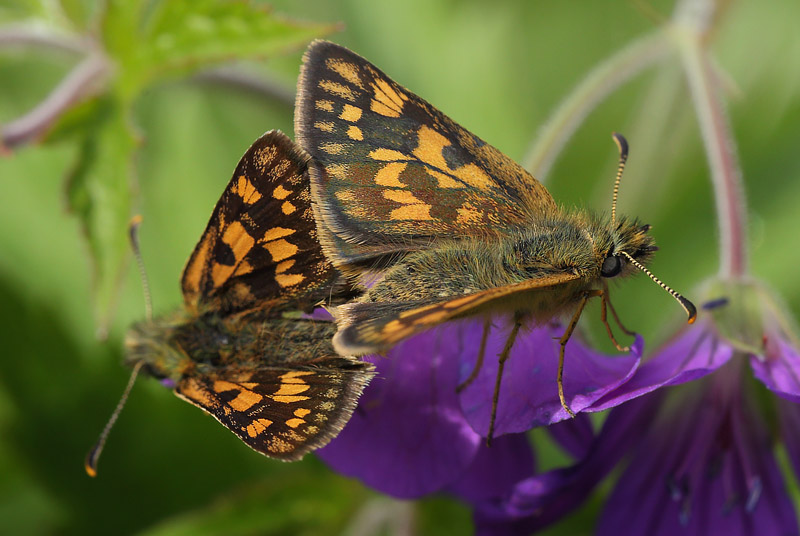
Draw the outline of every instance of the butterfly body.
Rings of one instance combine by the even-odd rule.
[[[383,276],[358,303],[345,305],[336,314],[341,330],[334,341],[337,351],[358,353],[383,350],[408,335],[446,320],[494,309],[521,313],[545,321],[578,304],[582,290],[597,286],[604,261],[610,256],[620,261],[620,250],[649,261],[652,241],[632,219],[615,223],[582,210],[560,209],[543,185],[508,157],[462,127],[420,97],[406,90],[362,57],[333,43],[316,41],[307,49],[299,82],[294,121],[299,143],[311,156],[309,171],[319,235],[325,254],[336,267],[353,276],[377,270]],[[455,308],[447,301],[475,296]],[[409,317],[420,321],[410,330]]]
[[[323,255],[316,235],[306,170],[307,156],[281,132],[271,131],[259,138],[242,157],[183,273],[184,308],[176,313],[134,325],[126,336],[126,361],[173,388],[174,394],[209,413],[255,451],[290,462],[329,442],[349,420],[358,398],[374,374],[372,365],[349,356],[338,356],[329,342],[335,330],[333,323],[306,319],[300,313],[326,297],[343,301],[348,293],[340,286],[339,275]]]
[[[319,235],[325,254],[337,268],[352,276],[373,281],[362,299],[339,307],[334,313],[339,327],[333,345],[340,354],[357,355],[385,350],[408,337],[453,319],[500,311],[512,315],[514,325],[499,360],[493,415],[498,396],[502,366],[523,323],[542,323],[573,310],[573,316],[560,343],[558,382],[560,403],[569,414],[562,383],[564,348],[588,299],[601,297],[604,324],[608,303],[606,279],[644,271],[656,248],[646,226],[625,217],[616,218],[616,185],[611,217],[600,217],[583,210],[562,210],[543,185],[518,164],[397,83],[365,59],[334,43],[315,41],[306,52],[298,86],[294,125],[299,144],[310,154],[309,173]],[[620,149],[619,180],[627,154],[627,143],[621,135],[613,136]],[[670,290],[693,320],[694,306]],[[490,324],[485,322],[484,341]]]
[[[647,227],[634,220],[620,219],[612,232],[609,222],[588,212],[555,212],[527,226],[489,240],[477,237],[454,241],[444,241],[435,248],[410,253],[387,270],[380,281],[368,290],[357,302],[340,306],[336,313],[341,329],[334,339],[334,345],[339,351],[378,352],[386,349],[393,343],[385,323],[379,331],[369,326],[376,326],[376,308],[378,317],[402,316],[403,312],[441,302],[448,302],[496,288],[522,286],[526,283],[564,274],[573,274],[575,279],[544,288],[536,287],[502,295],[475,305],[462,312],[448,315],[448,319],[485,314],[516,312],[530,324],[541,324],[572,310],[587,291],[604,288],[602,269],[604,258],[613,257],[617,248],[632,252],[637,260],[645,262],[655,249],[652,238],[646,233]],[[625,276],[639,271],[626,264],[616,276]]]
[[[196,317],[178,314],[134,325],[126,336],[126,361],[131,365],[143,360],[146,370],[151,376],[176,382],[187,374],[194,373],[205,374],[220,370],[260,368],[266,365],[278,367],[301,363],[312,366],[315,355],[332,351],[329,340],[335,331],[333,323],[293,318],[270,317],[262,312],[257,312],[241,317],[227,318],[212,314]]]

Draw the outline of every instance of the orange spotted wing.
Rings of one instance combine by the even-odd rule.
[[[316,41],[307,49],[299,81],[295,115],[295,129],[299,144],[313,157],[309,167],[324,249],[337,267],[357,270],[395,252],[426,248],[437,240],[504,232],[525,222],[528,214],[555,208],[555,203],[545,188],[520,166],[493,147],[464,129],[424,100],[394,82],[376,67],[353,52],[329,42]]]
[[[544,187],[513,161],[451,120],[427,102],[396,83],[363,58],[336,44],[317,41],[306,52],[298,86],[294,125],[299,144],[312,156],[309,171],[319,233],[323,249],[334,265],[364,283],[373,270],[382,278],[367,283],[364,295],[356,302],[341,306],[334,312],[340,329],[334,339],[334,349],[346,355],[378,352],[411,335],[452,319],[481,314],[512,313],[516,322],[499,359],[506,359],[522,322],[542,323],[573,309],[575,314],[564,337],[568,338],[588,297],[603,296],[603,308],[608,300],[606,278],[642,271],[655,247],[646,227],[631,219],[615,219],[616,188],[610,220],[583,211],[560,210]],[[619,135],[613,136],[620,150],[619,181],[627,156],[627,142]],[[570,412],[559,378],[559,394],[563,407]],[[495,408],[501,378],[498,374],[494,398]],[[678,298],[692,320],[694,311]],[[563,369],[563,342],[558,373]]]
[[[443,323],[472,314],[479,310],[491,308],[492,304],[514,295],[553,287],[580,280],[580,276],[573,273],[563,273],[555,275],[524,281],[519,283],[492,288],[441,301],[383,302],[357,302],[345,304],[335,309],[339,329],[333,340],[334,349],[342,353],[361,355],[383,351],[404,339]]]
[[[283,303],[304,306],[327,296],[337,273],[321,253],[313,217],[308,180],[304,175],[309,157],[280,131],[271,131],[257,140],[242,157],[224,193],[215,208],[205,231],[184,269],[182,287],[186,306],[191,310],[202,311],[211,309],[221,313],[240,311],[263,305],[264,300],[280,299]]]
[[[333,323],[301,318],[297,311],[331,295],[343,300],[345,291],[337,283],[337,272],[323,256],[316,234],[306,169],[308,157],[282,133],[273,130],[260,137],[242,157],[184,271],[182,285],[186,310],[184,314],[136,324],[126,338],[129,364],[143,363],[145,371],[173,387],[175,394],[209,413],[256,451],[282,460],[295,460],[330,441],[348,421],[360,395],[374,373],[372,365],[350,357],[338,357],[329,342],[335,330]]]
[[[175,390],[177,395],[209,413],[253,449],[269,456],[287,461],[299,460],[307,453],[326,444],[343,428],[352,413],[359,395],[371,376],[363,374],[365,363],[345,358],[331,357],[319,363],[317,368],[267,369],[251,371],[228,371],[224,373],[186,378]]]

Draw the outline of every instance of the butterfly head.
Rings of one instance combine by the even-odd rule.
[[[648,224],[643,225],[637,221],[622,217],[606,228],[605,232],[600,232],[601,239],[598,248],[603,258],[600,270],[601,277],[606,278],[629,275],[639,271],[629,260],[629,256],[642,265],[648,264],[654,252],[658,249],[648,232],[650,228]]]
[[[144,372],[158,379],[167,379],[177,382],[181,377],[188,362],[187,357],[180,345],[176,344],[174,336],[179,325],[177,319],[158,319],[150,321],[144,321],[133,325],[127,333],[125,339],[125,358],[126,364],[133,366],[139,363],[143,364]]]
[[[175,387],[182,374],[180,363],[184,362],[176,349],[167,344],[168,336],[173,330],[174,322],[159,320],[155,321],[151,319],[148,306],[148,320],[135,325],[128,331],[125,338],[126,358],[126,363],[133,368],[130,378],[122,396],[97,441],[88,453],[85,459],[85,469],[88,475],[94,478],[97,474],[97,464],[104,447],[107,437],[123,408],[138,376],[141,371],[157,378],[170,387]]]
[[[646,265],[658,249],[653,239],[648,233],[650,226],[624,217],[612,218],[610,222],[593,233],[595,244],[602,257],[600,265],[600,276],[606,279],[629,275],[641,271],[668,293],[677,301],[687,314],[689,323],[693,323],[696,318],[696,308],[692,303],[667,285],[650,272]]]

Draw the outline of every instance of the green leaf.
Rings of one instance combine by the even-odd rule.
[[[84,30],[89,26],[90,22],[98,10],[102,8],[102,3],[90,0],[60,0],[61,10],[65,17],[70,21],[74,28]]]
[[[301,48],[312,39],[331,33],[337,29],[337,25],[296,22],[274,14],[268,7],[244,1],[239,2],[211,0],[175,0],[158,3],[150,13],[122,11],[117,2],[112,2],[105,30],[106,39],[114,42],[107,47],[120,63],[120,83],[124,94],[134,96],[146,86],[160,78],[179,76],[226,61],[256,58],[265,58]],[[134,26],[132,18],[141,17],[138,25]],[[129,37],[120,34],[131,33]]]
[[[366,490],[355,482],[346,480],[327,471],[309,470],[309,464],[305,462],[286,467],[283,478],[266,480],[222,495],[211,505],[177,516],[143,532],[141,536],[197,536],[225,534],[230,535],[306,535],[341,534],[367,495]]]
[[[143,66],[133,64],[137,53],[137,47],[141,45],[140,24],[142,16],[142,2],[138,0],[129,1],[125,0],[108,0],[102,14],[100,22],[100,30],[102,34],[102,40],[106,54],[118,63],[119,71],[119,77],[131,78],[136,79]]]
[[[0,4],[0,21],[9,21],[18,22],[25,19],[31,18],[48,19],[48,14],[46,9],[42,2],[34,0],[7,0]]]
[[[126,264],[129,253],[127,234],[128,223],[131,216],[131,187],[135,182],[132,160],[136,145],[135,140],[127,124],[123,107],[116,101],[105,99],[98,105],[91,128],[87,129],[76,163],[67,178],[67,192],[68,206],[79,218],[89,246],[94,272],[93,284],[95,317],[100,335],[104,335],[115,304],[123,268]]]
[[[8,21],[14,24],[24,20],[28,23],[33,23],[41,33],[46,28],[62,32],[66,30],[70,32],[78,31],[84,28],[89,17],[91,8],[96,2],[89,0],[2,0],[0,4],[0,22]]]
[[[64,142],[68,140],[85,139],[86,135],[94,128],[98,120],[98,116],[101,107],[105,105],[105,98],[95,97],[77,104],[65,111],[46,132],[41,140],[38,141],[43,144],[56,144]]]

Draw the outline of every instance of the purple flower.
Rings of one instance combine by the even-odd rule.
[[[378,369],[378,375],[366,390],[352,419],[336,439],[317,453],[336,471],[359,479],[367,485],[395,497],[413,498],[436,492],[450,492],[473,504],[502,499],[519,482],[534,475],[534,456],[524,432],[534,427],[552,423],[565,418],[566,414],[558,401],[556,379],[558,340],[563,328],[549,326],[520,332],[507,363],[500,392],[495,437],[489,449],[485,444],[497,368],[497,359],[509,329],[493,327],[488,339],[484,363],[477,378],[459,394],[456,387],[473,371],[482,334],[483,320],[468,320],[443,326],[404,341],[389,351],[386,357],[369,357]],[[590,406],[626,382],[638,367],[639,358],[633,355],[606,356],[589,350],[575,337],[567,347],[565,377],[566,395],[574,410],[579,411]],[[582,432],[571,438],[564,434],[564,442],[582,450],[584,443],[576,439],[592,435],[584,426]]]
[[[335,440],[318,452],[320,457],[340,473],[359,478],[367,485],[395,497],[410,498],[441,490],[458,479],[480,450],[481,437],[471,429],[459,410],[456,395],[457,348],[448,347],[437,329],[400,344],[389,353],[389,359],[376,357],[368,359],[376,364],[378,374],[364,394],[350,422]]]
[[[566,419],[568,415],[559,402],[556,382],[559,351],[559,341],[564,329],[560,324],[552,324],[520,333],[511,351],[511,357],[507,360],[502,380],[495,430],[496,435],[524,432],[538,426],[547,425]],[[566,398],[572,410],[577,413],[588,408],[631,378],[639,365],[639,359],[635,353],[607,356],[591,350],[575,337],[568,343],[565,356],[564,385]],[[488,430],[498,365],[498,360],[491,358],[500,354],[508,334],[508,329],[493,329],[487,342],[486,357],[477,379],[463,391],[460,402],[464,415],[476,431],[485,435]],[[459,376],[462,381],[468,377],[477,359],[477,350],[464,352],[460,360]],[[477,321],[474,327],[466,332],[465,348],[479,349],[482,329]]]
[[[743,377],[745,363],[743,359],[733,359],[712,375],[699,382],[676,389],[653,414],[653,418],[610,498],[599,521],[597,533],[603,535],[629,534],[633,535],[714,534],[797,534],[795,513],[773,453],[771,438],[764,419],[759,413],[757,401]]]
[[[687,328],[642,365],[631,380],[585,410],[600,410],[633,400],[613,410],[585,456],[573,466],[539,474],[519,482],[504,499],[484,502],[475,509],[479,533],[529,533],[555,522],[581,504],[595,486],[623,460],[627,465],[605,506],[596,529],[599,535],[743,534],[798,534],[795,512],[773,453],[775,438],[767,425],[776,406],[780,433],[795,470],[800,475],[800,407],[794,402],[800,399],[800,357],[773,302],[759,287],[742,285],[733,294],[750,293],[754,299],[718,304],[699,325]],[[761,303],[763,317],[744,310],[743,303]],[[749,362],[755,377],[763,383],[754,382],[746,367]],[[765,386],[779,397],[764,396]],[[676,387],[655,391],[662,386]]]

